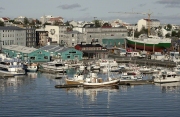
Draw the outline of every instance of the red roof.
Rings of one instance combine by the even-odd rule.
[[[8,22],[9,19],[5,17],[2,17],[3,20],[7,20]]]

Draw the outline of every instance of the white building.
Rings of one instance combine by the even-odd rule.
[[[41,20],[42,24],[47,23],[51,23],[52,24],[56,22],[59,22],[57,23],[62,22],[65,20],[63,18],[58,16],[59,17],[55,17],[51,15],[45,15],[41,17],[40,18],[40,22]]]
[[[138,31],[142,31],[141,30],[144,26],[147,30],[148,28],[148,19],[142,19],[140,20],[139,20],[137,24],[138,26]],[[156,19],[150,19],[149,25],[150,23],[150,28],[155,27],[159,27],[160,25],[160,21]]]
[[[48,31],[48,35],[51,39],[52,42],[60,43],[58,42],[63,39],[63,37],[64,39],[66,35],[64,34],[67,32],[67,28],[71,26],[58,26],[50,25],[46,25],[45,27],[45,31]]]
[[[0,26],[0,39],[2,47],[4,45],[19,45],[26,46],[26,30],[18,27],[10,26],[6,27]]]
[[[18,16],[20,17],[14,18],[15,23],[16,22],[19,22],[24,23],[24,18],[26,17],[22,16]]]

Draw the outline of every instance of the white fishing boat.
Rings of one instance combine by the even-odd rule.
[[[153,79],[154,83],[164,83],[179,82],[180,80],[180,76],[177,76],[175,72],[169,71],[163,71],[165,70],[162,71],[158,74],[153,76]]]
[[[118,65],[118,63],[113,59],[100,59],[97,61],[100,67],[104,66],[111,65],[111,67],[117,67]]]
[[[137,75],[129,75],[125,72],[126,73],[122,73],[120,76],[120,82],[125,82],[136,81],[143,80],[143,76],[139,74]]]
[[[143,66],[138,70],[142,73],[150,73],[151,72],[151,68],[146,67],[148,66]]]
[[[103,81],[103,79],[98,77],[97,73],[89,73],[89,74],[86,78],[84,83],[83,84],[84,87],[87,88],[91,88],[106,87],[111,87],[116,85],[116,87],[119,83],[119,79],[112,79],[109,75],[109,63],[107,67],[108,67],[107,78],[107,80],[104,79]]]
[[[25,70],[28,72],[36,72],[38,69],[38,64],[32,63],[29,63],[25,64]]]
[[[176,72],[177,75],[180,75],[180,65],[177,65],[177,66],[173,68],[174,72]]]
[[[25,71],[23,65],[19,59],[15,58],[7,58],[6,55],[2,54],[0,54],[0,72],[1,74],[14,75],[14,76],[17,75],[25,75]]]
[[[40,65],[40,68],[45,70],[50,71],[62,73],[66,73],[66,71],[68,68],[68,66],[64,63],[61,61],[53,61],[51,62],[47,62]]]
[[[76,84],[82,84],[84,81],[84,76],[83,72],[80,71],[78,72],[75,74],[74,74],[72,78],[65,78],[65,83],[69,85],[76,85],[74,84],[78,85]]]

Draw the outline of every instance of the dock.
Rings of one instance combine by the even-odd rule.
[[[142,85],[153,84],[153,81],[151,80],[138,80],[136,81],[120,81],[119,85]]]
[[[0,78],[7,78],[14,77],[14,75],[10,74],[6,74],[0,73]]]
[[[72,85],[68,84],[64,84],[62,85],[55,85],[55,88],[76,88],[83,87],[83,84],[70,84]]]
[[[113,58],[119,63],[132,63],[142,65],[147,65],[154,66],[152,65],[156,66],[169,67],[176,67],[176,63],[172,61],[165,60],[161,61],[163,60],[153,60],[144,58],[138,59],[140,58],[126,57],[119,57],[117,58]]]
[[[38,71],[44,73],[57,74],[66,74],[66,71],[65,70],[62,72],[51,70],[42,69],[38,69]]]

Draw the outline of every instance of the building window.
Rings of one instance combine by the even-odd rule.
[[[90,36],[91,38],[91,35]]]
[[[44,59],[48,59],[48,56],[44,56]]]
[[[35,57],[30,57],[31,60],[35,60]]]
[[[72,34],[72,37],[74,37],[74,34]]]
[[[70,58],[70,56],[67,56],[67,58]]]

